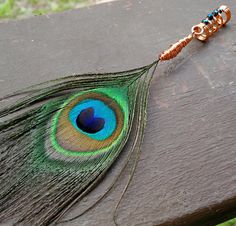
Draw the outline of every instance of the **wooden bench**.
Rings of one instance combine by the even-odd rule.
[[[236,216],[236,19],[236,1],[177,0],[139,0],[127,1],[123,0],[53,15],[44,16],[18,21],[4,22],[0,24],[0,96],[7,94],[25,87],[65,75],[92,72],[106,72],[126,70],[148,64],[155,60],[158,54],[172,43],[190,32],[191,26],[198,23],[208,12],[222,4],[228,4],[233,13],[232,22],[205,44],[195,41],[175,60],[159,65],[151,85],[148,109],[148,119],[142,151],[141,159],[136,170],[135,175],[118,211],[117,222],[123,226],[139,225],[145,226],[192,225],[213,225]],[[97,207],[68,225],[99,226],[113,226],[112,211],[127,180],[127,171],[117,183],[115,188]],[[81,203],[83,207],[92,202],[103,192],[106,185],[112,178],[113,172]],[[79,213],[81,206],[76,206],[65,217],[72,217]]]

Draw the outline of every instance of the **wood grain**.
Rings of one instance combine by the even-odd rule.
[[[34,84],[67,75],[77,73],[119,71],[138,67],[152,62],[161,51],[180,38],[189,33],[191,26],[198,23],[208,12],[224,3],[229,5],[233,13],[232,21],[207,43],[194,42],[175,60],[159,65],[151,86],[148,110],[148,118],[141,158],[133,180],[118,211],[117,221],[121,226],[186,225],[213,225],[236,215],[236,50],[236,1],[219,1],[201,0],[195,1],[177,0],[134,0],[132,1],[119,1],[53,15],[37,17],[20,21],[4,22],[0,24],[0,96]],[[113,225],[112,211],[127,180],[128,171],[126,171],[114,189],[102,203],[90,212],[75,221],[63,225],[104,226]],[[119,163],[97,188],[67,215],[66,218],[76,215],[87,205],[92,202],[101,194],[112,179],[119,165]]]

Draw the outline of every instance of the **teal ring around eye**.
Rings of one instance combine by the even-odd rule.
[[[110,137],[115,130],[116,129],[117,119],[116,121],[116,116],[113,110],[103,102],[101,100],[91,99],[87,99],[80,102],[72,108],[70,112],[69,113],[69,118],[72,124],[75,129],[93,139],[100,141],[104,140]],[[77,125],[76,120],[78,116],[82,110],[83,110],[87,108],[93,108],[94,110],[94,117],[103,118],[105,122],[103,129],[102,129],[96,133],[93,134],[82,131]]]

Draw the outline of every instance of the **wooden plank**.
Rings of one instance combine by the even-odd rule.
[[[235,113],[236,105],[236,22],[234,17],[230,24],[205,44],[194,41],[176,60],[160,64],[151,86],[148,110],[148,120],[141,158],[133,180],[118,211],[117,221],[121,225],[211,225],[236,215],[236,117]],[[18,21],[0,23],[0,64],[1,68],[0,81],[0,96],[30,85],[56,78],[62,75],[77,73],[119,71],[137,67],[151,63],[162,50],[189,32],[191,26],[198,23],[209,11],[225,3],[223,0],[215,2],[208,0],[191,1],[187,0],[148,0],[140,1],[119,1],[83,9]],[[99,225],[108,226],[112,225],[112,211],[126,182],[127,171],[118,182],[116,188],[99,206],[77,220],[65,225]],[[75,206],[65,218],[77,215],[82,208],[98,197],[113,177],[112,173],[105,178],[104,182],[85,199],[81,206]],[[230,1],[225,2],[230,6],[234,16],[236,11],[236,2]]]

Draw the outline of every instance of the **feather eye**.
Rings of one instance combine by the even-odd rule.
[[[117,158],[129,138],[131,130],[137,131],[137,137],[141,139],[145,122],[146,99],[150,82],[158,61],[147,66],[125,72],[102,74],[91,74],[71,76],[41,84],[35,86],[2,98],[1,100],[23,94],[28,94],[9,106],[3,107],[0,111],[0,160],[1,164],[0,173],[0,224],[14,220],[15,225],[49,225],[59,218],[73,204],[89,192],[103,177]],[[136,147],[141,142],[135,142],[127,152],[133,153]],[[139,117],[137,125],[133,123],[136,113]]]
[[[67,101],[63,105],[60,111],[55,116],[53,119],[53,123],[51,139],[55,150],[66,154],[75,156],[86,155],[94,156],[94,155],[103,153],[108,151],[111,146],[117,145],[120,143],[121,137],[127,134],[128,129],[127,128],[129,117],[129,107],[127,93],[127,89],[110,88],[102,88],[89,91],[82,92],[74,96]]]

